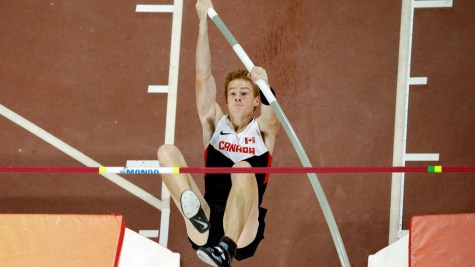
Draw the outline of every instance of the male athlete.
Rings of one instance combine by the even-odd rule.
[[[196,6],[199,21],[199,33],[196,50],[196,102],[203,133],[203,142],[205,149],[205,167],[268,167],[271,163],[271,156],[280,126],[278,119],[264,96],[259,94],[259,89],[254,82],[260,79],[269,82],[264,68],[256,67],[249,73],[245,70],[233,71],[227,75],[224,85],[228,113],[226,116],[216,101],[217,88],[211,72],[211,58],[208,34],[208,22],[207,11],[212,5],[211,0],[198,0]],[[201,260],[213,266],[230,266],[233,258],[240,260],[253,256],[259,243],[264,237],[264,220],[266,209],[260,207],[267,183],[268,174],[234,173],[230,174],[205,174],[205,196],[201,193],[191,175],[187,174],[162,174],[162,178],[168,188],[175,203],[184,216],[188,237]],[[158,157],[161,167],[183,167],[187,165],[180,151],[174,145],[162,145],[158,151]],[[261,109],[261,115],[256,118],[253,113],[259,105]]]

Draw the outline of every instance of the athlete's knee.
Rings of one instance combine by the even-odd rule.
[[[232,173],[231,178],[233,185],[248,186],[253,186],[255,183],[255,174],[251,173]],[[241,161],[236,163],[233,165],[233,168],[249,168],[253,167],[247,162],[245,161]]]
[[[179,153],[180,153],[178,148],[176,146],[169,144],[165,144],[161,146],[160,146],[157,152],[157,154],[159,161],[160,161],[178,154]]]
[[[236,163],[231,167],[236,168],[248,168],[252,167],[249,162],[245,161],[241,161]]]

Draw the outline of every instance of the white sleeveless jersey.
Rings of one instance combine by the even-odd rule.
[[[233,126],[229,120],[228,115],[224,115],[217,124],[216,129],[209,143],[215,150],[221,153],[235,163],[256,156],[260,156],[269,151],[268,150],[261,135],[261,133],[255,117],[246,127],[245,130],[239,133],[236,133]]]

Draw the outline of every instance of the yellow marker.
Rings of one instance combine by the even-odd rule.
[[[442,166],[434,166],[434,172],[437,173],[442,173]]]
[[[102,166],[100,167],[99,168],[99,173],[102,173],[100,174],[105,173],[107,172],[107,168]]]
[[[179,167],[173,167],[172,169],[172,173],[179,173]]]

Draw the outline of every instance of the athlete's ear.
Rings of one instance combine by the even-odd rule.
[[[254,106],[256,107],[260,105],[261,104],[260,97],[261,96],[256,96],[254,100]]]

